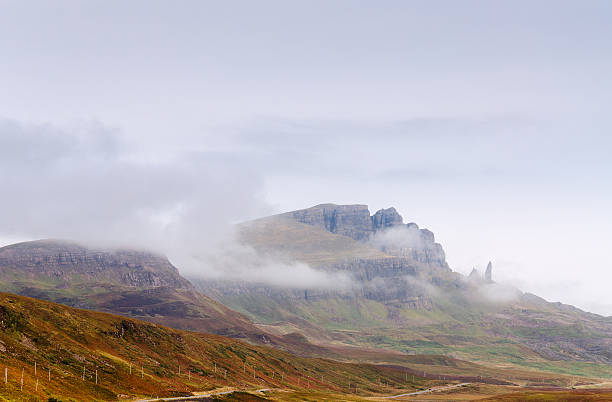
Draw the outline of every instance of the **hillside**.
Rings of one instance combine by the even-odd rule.
[[[376,249],[345,236],[338,236],[307,224],[296,221],[286,216],[274,216],[253,221],[239,226],[240,239],[264,253],[278,253],[289,257],[295,260],[305,262],[314,266],[322,266],[347,259],[362,258],[388,258],[388,255]]]
[[[194,288],[165,257],[144,251],[89,248],[72,242],[56,240],[42,240],[15,244],[0,248],[0,290],[60,303],[75,307],[115,313],[182,329],[215,333],[260,343],[283,344],[282,338],[271,336],[255,326],[249,319],[218,302],[198,292]]]
[[[570,306],[553,303],[494,282],[494,268],[490,266],[485,277],[475,273],[468,278],[449,269],[441,244],[435,242],[433,233],[412,223],[406,224],[394,208],[381,210],[372,215],[364,205],[348,206],[323,204],[308,209],[290,212],[241,225],[242,240],[264,254],[281,253],[318,269],[346,273],[353,279],[353,289],[285,288],[258,283],[214,282],[191,279],[203,292],[251,318],[267,331],[282,334],[299,331],[312,342],[327,346],[338,344],[389,349],[416,354],[441,354],[490,365],[502,364],[579,375],[612,376],[612,319],[584,312]]]
[[[358,364],[346,364],[324,359],[305,359],[273,348],[255,346],[220,336],[175,330],[163,326],[109,314],[76,309],[61,305],[6,293],[0,293],[0,369],[7,368],[7,384],[0,385],[0,398],[7,400],[31,400],[34,395],[42,399],[53,397],[72,398],[79,400],[112,400],[138,397],[190,395],[194,392],[218,389],[231,389],[254,390],[264,388],[281,388],[288,392],[343,394],[356,393],[363,396],[412,390],[434,382],[410,375],[398,368]],[[23,391],[20,385],[23,374]]]
[[[92,283],[104,283],[110,285],[132,287],[142,289],[158,287],[171,287],[177,289],[192,289],[191,284],[179,275],[178,271],[165,257],[148,252],[129,249],[93,249],[68,241],[47,239],[20,243],[0,248],[0,271],[7,282],[11,281],[16,288],[27,286],[28,282],[44,277],[49,288],[54,287],[88,285]]]
[[[526,397],[548,397],[557,395],[584,400],[607,400],[612,394],[609,389],[573,391],[567,388],[561,393],[557,387],[598,385],[590,379],[548,374],[531,370],[513,370],[506,367],[491,368],[442,356],[410,356],[377,350],[343,348],[336,350],[347,358],[369,361],[368,352],[388,361],[383,365],[339,362],[324,358],[305,358],[270,347],[257,346],[221,336],[172,329],[164,326],[110,314],[72,308],[63,305],[0,292],[0,372],[6,369],[6,382],[0,384],[0,400],[47,400],[51,401],[114,400],[210,395],[199,400],[273,400],[277,401],[330,400],[382,400],[386,397],[430,389],[449,390],[441,393],[444,399],[463,400],[501,394],[505,400],[522,400]]]
[[[240,398],[348,400],[401,393],[432,385],[472,383],[468,388],[448,388],[461,399],[470,395],[502,395],[510,401],[517,385],[530,388],[597,384],[612,376],[611,320],[514,290],[507,299],[508,290],[495,283],[492,264],[484,277],[476,273],[467,278],[449,269],[443,250],[430,231],[404,221],[392,207],[365,218],[363,207],[346,208],[325,204],[310,210],[266,218],[240,225],[241,240],[265,255],[306,263],[318,270],[347,273],[354,283],[350,289],[290,288],[232,281],[198,281],[195,288],[165,257],[144,251],[88,248],[71,242],[48,240],[22,243],[0,248],[0,289],[88,309],[82,310],[10,294],[0,294],[0,361],[8,370],[8,385],[1,393],[9,401],[35,394],[42,398],[56,395],[105,400],[142,396],[188,395],[197,391],[250,390]],[[40,371],[51,368],[52,381],[45,383]],[[243,342],[201,332],[221,334],[248,341]],[[24,373],[24,392],[19,391],[22,368]],[[263,388],[274,389],[265,395],[253,391]],[[34,376],[33,361],[39,371]],[[143,372],[138,379],[138,364]]]

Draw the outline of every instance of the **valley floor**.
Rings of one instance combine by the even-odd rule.
[[[550,401],[612,401],[612,388],[588,389],[536,389],[527,387],[503,386],[484,384],[457,383],[438,386],[417,391],[388,396],[368,397],[352,394],[342,394],[320,391],[307,392],[290,389],[261,389],[248,391],[231,388],[222,388],[214,391],[202,392],[190,397],[178,397],[158,399],[141,399],[133,402],[178,401],[309,401],[386,401],[392,400],[419,401]]]

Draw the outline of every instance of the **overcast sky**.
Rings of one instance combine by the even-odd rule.
[[[152,235],[163,224],[183,233],[176,241],[219,235],[203,228],[326,202],[370,204],[371,210],[394,205],[404,217],[434,231],[454,269],[464,273],[493,261],[495,277],[554,301],[570,303],[592,311],[612,315],[612,255],[608,252],[612,231],[612,165],[610,161],[612,117],[612,1],[318,1],[170,2],[144,1],[0,1],[0,243],[40,237],[103,237],[134,242],[150,237],[151,242],[162,242],[168,231]]]

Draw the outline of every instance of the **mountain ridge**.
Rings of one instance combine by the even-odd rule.
[[[435,260],[440,266],[448,268],[442,246],[435,242],[434,233],[427,229],[420,229],[416,223],[412,222],[404,224],[403,218],[394,207],[383,208],[371,215],[367,205],[361,204],[340,205],[327,203],[300,210],[292,211],[277,216],[288,217],[298,222],[321,228],[331,233],[348,237],[358,241],[367,243],[373,239],[377,233],[393,228],[398,229],[402,228],[412,233],[415,242],[422,242],[424,252],[420,256],[413,251],[415,259],[430,263]],[[395,256],[401,256],[402,250],[390,250],[380,250]]]
[[[269,334],[255,326],[248,318],[197,291],[163,255],[141,250],[105,248],[91,248],[71,241],[46,239],[19,243],[0,248],[0,291],[10,292],[21,295],[61,303],[69,306],[123,315],[177,328],[219,334],[261,344],[272,344],[276,346],[319,350],[308,344],[301,345],[292,343],[287,346],[284,338]]]
[[[210,281],[197,278],[187,281],[165,257],[152,253],[143,256],[142,251],[83,250],[83,246],[50,241],[29,242],[0,248],[0,289],[74,306],[124,315],[183,329],[215,333],[287,349],[307,356],[326,355],[337,346],[402,352],[406,354],[437,354],[490,364],[504,364],[584,375],[605,373],[612,360],[612,320],[582,311],[573,307],[549,302],[493,282],[493,266],[475,281],[451,270],[442,255],[436,252],[434,234],[412,223],[406,224],[393,207],[365,215],[363,206],[352,207],[334,215],[335,205],[322,204],[330,218],[326,227],[325,213],[314,212],[319,221],[301,222],[309,213],[300,212],[297,220],[289,212],[238,225],[239,239],[259,253],[300,261],[319,271],[348,274],[353,282],[352,287],[343,289],[307,287],[287,288],[260,283],[223,280]],[[352,211],[359,215],[357,221],[346,214]],[[344,234],[333,233],[331,229],[354,235],[358,240]]]
[[[86,282],[94,281],[101,279],[109,283],[131,287],[148,288],[164,286],[180,289],[194,289],[190,282],[179,275],[178,269],[169,262],[166,257],[149,251],[124,248],[93,248],[82,245],[76,242],[60,239],[43,239],[8,245],[0,248],[0,272],[6,275],[10,269],[17,269],[25,271],[26,275],[46,275],[51,280],[74,282],[79,279],[71,276],[87,275]]]
[[[435,353],[456,356],[465,360],[509,364],[525,367],[546,367],[551,370],[579,370],[576,361],[593,368],[612,363],[612,320],[569,307],[549,302],[493,281],[494,269],[492,263],[478,280],[471,280],[459,273],[452,271],[446,262],[441,245],[436,243],[433,233],[413,223],[404,224],[401,215],[392,207],[371,214],[365,204],[347,205],[321,204],[313,207],[263,218],[240,225],[241,241],[262,253],[283,253],[323,271],[348,273],[356,285],[351,290],[291,289],[274,286],[226,281],[209,282],[192,278],[192,282],[203,292],[246,315],[267,330],[281,334],[287,331],[300,331],[312,342],[324,345],[330,341],[359,346],[392,349],[408,353]]]

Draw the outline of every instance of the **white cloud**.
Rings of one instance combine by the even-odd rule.
[[[32,126],[3,120],[0,124],[0,185],[2,192],[0,199],[0,235],[6,238],[66,238],[84,242],[144,247],[164,252],[168,254],[194,252],[207,248],[216,239],[229,236],[231,223],[257,213],[267,210],[260,196],[261,180],[256,170],[248,165],[248,161],[236,160],[235,156],[203,152],[185,152],[159,156],[147,155],[145,150],[127,148],[116,131],[99,124],[89,125],[70,131],[46,125]]]
[[[355,285],[348,273],[315,269],[304,263],[295,261],[282,255],[263,254],[246,245],[230,241],[225,241],[215,245],[215,250],[209,250],[205,253],[196,257],[198,263],[185,265],[199,265],[207,268],[206,270],[190,272],[191,277],[216,280],[227,280],[260,284],[279,287],[298,289],[349,290]]]

